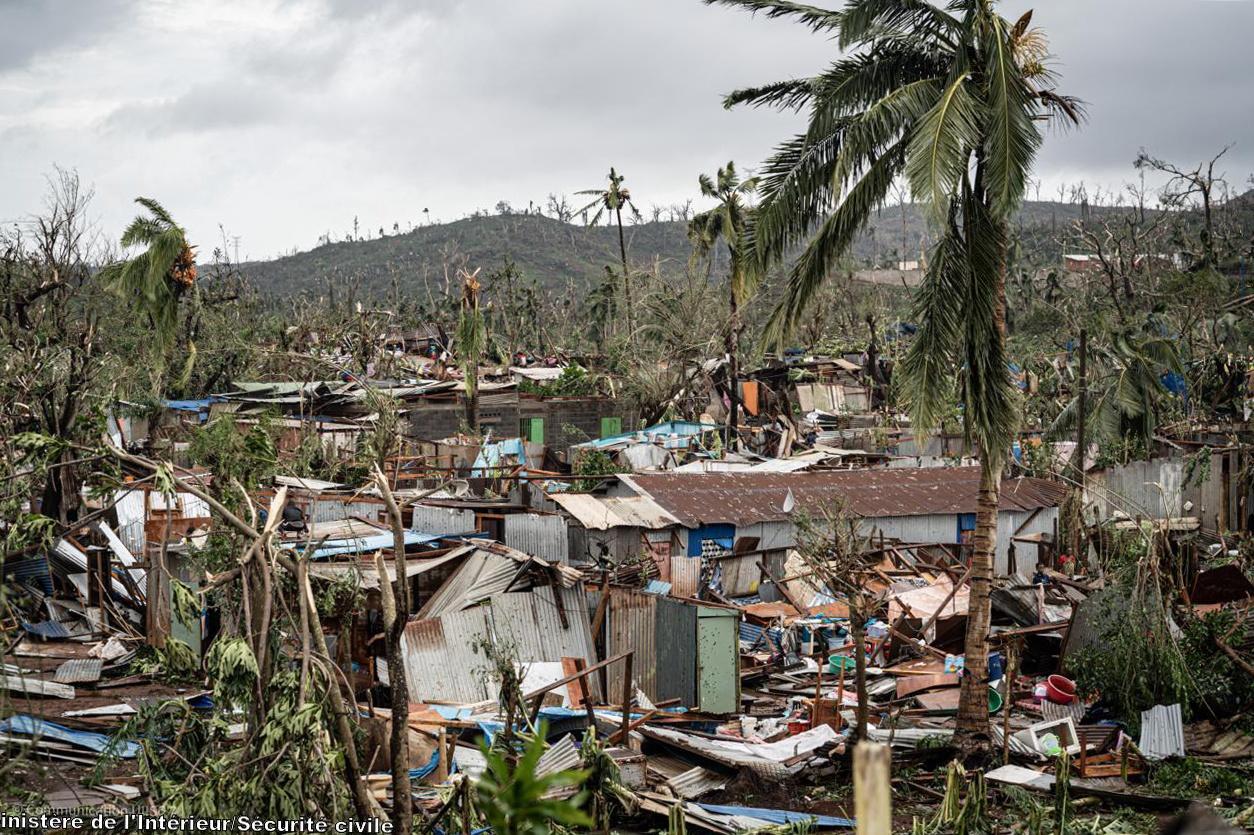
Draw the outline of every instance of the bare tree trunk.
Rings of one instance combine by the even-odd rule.
[[[384,610],[384,626],[391,700],[391,735],[390,740],[393,794],[392,820],[394,832],[409,833],[412,828],[412,789],[409,777],[408,715],[409,711],[407,679],[402,648],[402,638],[409,613],[409,601],[403,518],[384,474],[376,464],[374,479],[387,505],[393,536],[394,563],[397,577],[395,588],[388,580],[382,556],[376,556]]]
[[[472,365],[468,365],[466,372],[466,418],[469,431],[478,434],[478,391],[477,368],[477,359]]]
[[[970,593],[965,645],[964,672],[962,676],[956,742],[962,750],[971,751],[986,748],[989,740],[987,675],[988,640],[991,620],[991,590],[996,542],[1000,480],[1001,475],[998,455],[982,450],[980,483],[977,501],[977,518],[974,536],[974,550],[970,575]]]
[[[728,375],[729,409],[727,423],[727,449],[732,452],[738,448],[739,405],[737,344],[739,332],[739,318],[738,303],[733,279],[729,283],[733,285],[729,292],[729,311],[730,319],[725,341],[725,348],[728,360]]]
[[[866,614],[863,595],[860,591],[855,591],[849,596],[853,605],[850,612],[850,632],[854,647],[855,669],[855,687],[858,701],[857,712],[856,741],[866,740],[869,714],[869,703],[866,684],[865,622]],[[843,692],[838,696],[838,700],[843,700]]]
[[[634,342],[634,328],[630,277],[625,245],[625,240],[621,215],[621,206],[615,208],[621,259],[623,273],[625,310],[629,344]]]

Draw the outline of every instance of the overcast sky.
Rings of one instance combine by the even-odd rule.
[[[219,224],[240,239],[240,256],[261,258],[312,246],[325,231],[340,238],[358,215],[364,230],[435,220],[451,220],[506,199],[516,207],[600,184],[611,163],[623,171],[639,205],[675,203],[694,196],[697,175],[732,159],[750,169],[797,126],[795,116],[721,108],[720,94],[739,86],[812,73],[835,55],[833,45],[796,24],[682,0],[0,0],[0,221],[11,222],[39,209],[47,175],[56,165],[75,169],[96,191],[95,209],[104,231],[116,236],[132,214],[131,198],[150,195],[164,203],[205,251],[220,239]],[[1140,147],[1176,160],[1193,162],[1235,142],[1222,168],[1240,185],[1254,168],[1254,73],[1251,68],[1254,3],[1243,0],[1038,0],[1035,22],[1048,31],[1065,89],[1089,102],[1090,123],[1080,132],[1049,137],[1038,166],[1043,197],[1062,183],[1083,179],[1113,187],[1132,178],[1131,162]],[[1034,3],[1004,0],[1003,13],[1012,18]]]

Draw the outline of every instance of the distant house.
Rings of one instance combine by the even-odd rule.
[[[974,531],[979,467],[884,469],[784,473],[762,472],[623,474],[601,495],[551,496],[583,534],[572,532],[571,559],[602,546],[612,562],[648,553],[657,563],[661,578],[677,584],[692,582],[699,557],[713,558],[720,564],[725,595],[733,596],[756,593],[763,565],[772,571],[781,571],[787,551],[797,543],[793,511],[815,513],[838,502],[861,521],[864,533],[909,543],[968,544]],[[1041,479],[1023,478],[1004,481],[1001,493],[995,570],[1000,574],[1029,572],[1039,556],[1032,542],[1051,542],[1066,488]],[[1020,539],[1013,568],[1010,561],[1011,539]]]
[[[1068,253],[1063,255],[1063,268],[1066,272],[1084,274],[1091,274],[1101,271],[1101,262],[1097,257],[1089,254]]]

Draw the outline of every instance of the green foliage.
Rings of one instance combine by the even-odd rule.
[[[617,465],[609,455],[603,451],[595,449],[580,449],[572,465],[572,474],[575,478],[571,488],[573,492],[588,492],[601,485],[607,476],[631,471]]]
[[[120,244],[125,248],[144,246],[144,251],[131,258],[108,265],[101,273],[101,281],[113,292],[124,298],[134,300],[150,322],[159,341],[164,345],[172,344],[177,326],[179,298],[195,281],[196,273],[194,257],[183,230],[160,204],[149,198],[140,197],[135,199],[149,214],[136,217],[123,233]]]
[[[185,584],[177,579],[171,578],[172,602],[172,610],[175,617],[181,624],[190,629],[198,629],[202,608],[199,600],[195,592]]]
[[[971,835],[993,831],[988,814],[987,789],[982,771],[968,772],[958,761],[950,762],[947,772],[945,793],[935,816],[929,821],[914,819],[912,829],[913,835],[930,835],[943,832],[955,835]]]
[[[487,767],[476,786],[477,807],[497,835],[549,835],[553,825],[564,827],[591,827],[595,822],[583,808],[589,797],[588,792],[579,788],[587,779],[588,771],[569,770],[538,777],[536,767],[545,749],[543,724],[539,732],[529,740],[516,761],[506,752],[482,745]],[[552,792],[565,789],[577,789],[571,797],[564,799],[546,797]]]
[[[1183,636],[1180,647],[1194,687],[1190,694],[1193,715],[1210,714],[1221,717],[1231,716],[1254,703],[1254,678],[1238,666],[1229,656],[1218,649],[1216,638],[1240,642],[1239,636],[1246,627],[1237,625],[1237,614],[1230,610],[1220,610],[1200,617],[1188,616],[1182,622]],[[1245,723],[1247,730],[1254,731],[1254,723],[1247,715]]]
[[[236,637],[219,637],[213,644],[205,659],[205,666],[214,689],[215,704],[226,710],[251,705],[255,698],[255,686],[259,676],[257,660],[246,640]]]
[[[523,380],[518,385],[519,391],[543,397],[585,397],[597,394],[597,378],[577,363],[565,366],[558,378],[550,382]]]
[[[213,419],[203,426],[193,430],[189,445],[188,453],[193,463],[209,468],[214,474],[214,489],[221,495],[229,497],[231,481],[237,481],[248,490],[270,482],[278,467],[277,434],[271,418],[262,416],[255,425],[244,428],[238,427],[232,416],[224,415]]]
[[[1194,758],[1166,761],[1154,768],[1149,779],[1149,786],[1155,793],[1177,797],[1205,799],[1248,794],[1250,787],[1247,777],[1238,771],[1208,764]]]
[[[1196,692],[1188,663],[1169,631],[1165,602],[1156,586],[1150,584],[1138,589],[1133,581],[1125,579],[1089,598],[1089,604],[1098,611],[1091,628],[1101,639],[1068,655],[1067,665],[1081,693],[1099,693],[1117,715],[1134,728],[1139,726],[1140,712],[1157,704],[1182,703],[1186,716],[1190,714],[1191,695]]]

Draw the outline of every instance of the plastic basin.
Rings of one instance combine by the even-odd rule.
[[[1076,686],[1074,682],[1063,676],[1055,674],[1049,676],[1045,681],[1046,696],[1049,701],[1059,704],[1070,704],[1076,699]]]

